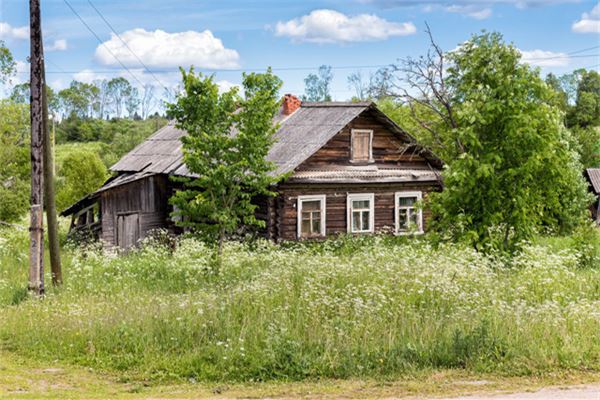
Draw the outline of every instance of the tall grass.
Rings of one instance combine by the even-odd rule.
[[[57,359],[91,367],[122,372],[124,376],[152,379],[196,379],[205,381],[295,379],[319,377],[392,376],[421,369],[454,368],[510,374],[531,374],[560,369],[600,369],[600,268],[581,268],[582,253],[574,246],[559,249],[551,243],[531,244],[509,261],[487,256],[457,245],[432,246],[426,241],[397,240],[388,238],[344,239],[317,244],[278,246],[265,242],[247,244],[227,243],[219,273],[212,269],[211,252],[201,243],[191,239],[182,240],[174,251],[154,243],[122,257],[93,250],[72,250],[65,255],[65,286],[51,291],[42,302],[22,296],[27,264],[25,233],[3,232],[0,247],[0,346],[27,356],[51,360]]]

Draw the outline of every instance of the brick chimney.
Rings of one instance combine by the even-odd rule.
[[[283,98],[283,114],[286,115],[290,115],[294,112],[299,108],[301,107],[301,100],[299,99],[295,96],[291,94],[285,94]]]

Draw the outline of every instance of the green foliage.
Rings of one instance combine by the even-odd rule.
[[[86,117],[92,117],[97,110],[98,105],[92,100],[98,97],[99,93],[99,89],[95,85],[76,81],[72,81],[69,87],[58,92],[58,97],[65,116],[76,116],[81,118]]]
[[[117,371],[124,379],[225,381],[288,380],[358,377],[383,378],[439,368],[462,368],[470,372],[494,372],[509,375],[536,375],[547,371],[600,370],[597,311],[600,300],[600,266],[582,269],[575,238],[564,238],[556,244],[527,244],[506,264],[467,247],[443,244],[436,250],[424,240],[391,242],[387,237],[349,238],[286,248],[262,241],[249,244],[227,243],[224,248],[220,275],[213,274],[210,247],[191,238],[179,240],[176,246],[158,246],[157,241],[119,257],[92,249],[63,251],[65,283],[61,289],[51,289],[43,302],[24,299],[22,290],[27,274],[27,231],[0,230],[0,343],[10,350],[35,359],[66,362],[102,370]]]
[[[575,140],[575,147],[579,153],[582,164],[587,168],[600,166],[600,74],[595,71],[587,71],[583,69],[578,69],[572,73],[564,75],[558,78],[551,74],[547,75],[546,82],[554,90],[554,102],[564,112],[566,125],[571,131]]]
[[[191,173],[197,174],[198,178],[184,180],[186,190],[177,191],[171,202],[179,208],[177,215],[181,218],[180,225],[191,227],[208,239],[222,241],[225,236],[234,234],[241,225],[252,226],[262,226],[262,222],[255,218],[255,207],[251,200],[258,195],[270,195],[270,185],[279,179],[270,175],[275,166],[265,159],[273,141],[272,137],[277,128],[272,121],[279,107],[278,91],[282,82],[269,71],[264,74],[244,74],[243,81],[244,97],[239,97],[237,87],[221,94],[213,78],[194,74],[193,69],[188,73],[182,70],[184,86],[184,93],[178,96],[176,103],[169,105],[169,113],[176,119],[178,127],[189,133],[182,138],[185,165]]]
[[[11,222],[19,220],[27,211],[29,204],[30,167],[29,158],[29,111],[27,106],[10,102],[5,100],[0,100],[0,166],[0,221]]]
[[[16,63],[9,49],[5,45],[4,41],[0,40],[0,83],[5,83],[9,77],[13,75],[16,71]]]
[[[304,79],[305,85],[305,94],[301,97],[305,101],[331,101],[330,86],[334,74],[331,71],[331,66],[322,65],[320,66],[317,74],[310,74]]]
[[[83,119],[73,116],[61,121],[56,127],[57,142],[63,144],[70,142],[97,142],[99,146],[93,145],[95,151],[97,147],[98,152],[106,166],[109,167],[115,163],[125,154],[167,123],[167,119],[160,117],[152,117],[145,120],[114,119],[110,120],[94,119]]]
[[[465,239],[481,248],[491,247],[512,251],[519,242],[530,237],[542,227],[557,230],[570,230],[585,220],[590,199],[581,173],[582,167],[570,145],[568,132],[562,127],[560,110],[552,104],[554,94],[540,78],[537,71],[519,63],[521,54],[515,47],[503,43],[501,35],[486,33],[472,38],[450,55],[447,84],[453,88],[455,95],[455,118],[459,127],[449,132],[450,141],[455,143],[459,157],[449,160],[444,175],[445,190],[441,193],[433,195],[433,209],[437,215],[436,228],[452,237]]]
[[[64,209],[86,195],[96,190],[105,182],[108,177],[107,169],[97,153],[87,150],[81,150],[69,154],[63,159],[57,171],[57,184],[56,205],[58,210]]]

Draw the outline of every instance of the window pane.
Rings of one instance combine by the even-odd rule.
[[[408,218],[407,217],[407,210],[405,209],[399,209],[398,212],[398,221],[399,229],[401,230],[405,230],[407,227]]]
[[[416,226],[418,221],[417,220],[418,216],[418,212],[416,210],[412,209],[410,215],[410,220],[411,224],[412,224]]]
[[[316,210],[320,210],[321,206],[320,201],[318,200],[314,200],[309,201],[303,201],[302,204],[302,210],[305,211]]]
[[[301,230],[302,236],[306,236],[310,234],[310,220],[304,220],[302,221]]]
[[[417,198],[415,197],[399,197],[398,200],[398,205],[401,206],[410,206],[414,205],[417,200]]]
[[[352,214],[352,230],[355,231],[360,231],[360,212],[358,212],[354,211]]]
[[[369,209],[369,200],[356,200],[352,202],[352,208],[355,209]]]
[[[320,234],[321,232],[321,223],[320,218],[316,218],[318,219],[313,219],[312,224],[312,233],[315,234]]]
[[[365,211],[363,212],[362,213],[362,230],[369,230],[370,226],[370,221],[369,217],[371,212]]]

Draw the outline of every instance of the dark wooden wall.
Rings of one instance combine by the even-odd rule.
[[[144,238],[149,231],[158,228],[165,228],[171,225],[169,214],[170,183],[166,175],[156,175],[107,190],[101,194],[102,218],[102,239],[109,247],[117,245],[117,219],[119,215],[139,213],[139,228],[140,238]]]
[[[380,122],[369,112],[365,112],[349,124],[337,134],[324,146],[299,166],[298,170],[325,168],[335,166],[352,166],[357,165],[351,162],[351,129],[364,129],[373,130],[373,153],[374,165],[391,166],[400,166],[410,168],[428,168],[427,162],[422,156],[415,154],[403,141]]]
[[[375,227],[376,232],[388,231],[393,232],[395,228],[395,193],[401,191],[422,191],[425,204],[429,193],[439,190],[439,186],[435,184],[398,184],[346,184],[328,185],[324,184],[298,185],[281,185],[280,194],[274,201],[273,211],[270,219],[272,236],[282,240],[297,240],[297,200],[300,195],[326,195],[326,229],[327,235],[334,235],[347,233],[347,195],[354,193],[374,193]],[[430,210],[426,207],[423,211],[424,229],[427,230],[427,226],[431,216]]]

